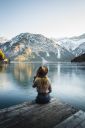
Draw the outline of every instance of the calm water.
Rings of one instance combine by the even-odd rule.
[[[43,64],[39,63],[15,63],[8,65],[0,66],[0,108],[4,108],[12,105],[21,103],[24,101],[30,101],[34,100],[37,94],[36,91],[36,89],[32,88],[32,85],[33,77],[36,73],[37,68]],[[50,63],[48,64],[44,64],[48,67],[49,71],[48,75],[51,81],[52,85],[52,90],[51,96],[59,99],[75,106],[84,110],[85,110],[85,65],[66,63]]]

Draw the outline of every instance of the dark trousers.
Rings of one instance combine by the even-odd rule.
[[[38,93],[38,94],[36,98],[36,103],[43,104],[48,103],[50,100],[51,99],[49,93]]]

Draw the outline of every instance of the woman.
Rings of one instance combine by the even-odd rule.
[[[34,78],[33,83],[33,87],[37,89],[38,94],[36,98],[36,102],[39,103],[48,103],[50,101],[50,97],[49,93],[52,91],[51,86],[51,85],[47,76],[46,76],[48,72],[48,68],[46,66],[42,66],[38,68],[40,69],[37,70],[37,73],[35,77]]]

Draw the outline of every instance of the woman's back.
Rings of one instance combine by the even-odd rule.
[[[36,100],[37,103],[48,103],[50,101],[50,97],[49,93],[51,92],[51,85],[47,76],[46,76],[48,72],[48,68],[46,66],[42,66],[38,68],[40,69],[37,70],[37,73],[35,77],[34,78],[33,83],[33,87],[37,89],[38,94]]]
[[[51,87],[48,77],[38,77],[35,79],[34,86],[36,86],[38,93],[47,93],[51,92]]]

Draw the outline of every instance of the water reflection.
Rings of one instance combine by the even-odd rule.
[[[8,66],[8,64],[0,64],[0,73],[1,73],[5,72]]]
[[[6,105],[10,106],[10,105],[19,103],[23,101],[32,100],[35,98],[36,94],[36,90],[32,88],[32,84],[33,78],[39,66],[44,65],[40,63],[18,63],[16,64],[4,65],[0,67],[0,81],[2,81],[0,84],[0,105],[2,105],[6,106]],[[63,100],[74,105],[80,106],[82,109],[85,109],[85,85],[84,81],[85,77],[85,67],[84,65],[80,65],[68,63],[46,63],[45,66],[47,66],[49,70],[49,71],[48,75],[52,83],[52,90],[53,90],[51,95],[55,97],[61,98]],[[8,101],[8,105],[7,103],[6,101]],[[82,105],[83,107],[81,107]]]
[[[13,76],[17,82],[18,82],[21,87],[22,84],[22,88],[24,86],[30,86],[28,85],[33,83],[32,82],[34,75],[35,74],[38,67],[34,66],[36,65],[32,63],[25,64],[27,63],[17,63],[19,64],[14,64],[13,70],[12,75],[13,73]]]
[[[10,85],[13,84],[11,82],[10,76],[9,78],[10,75],[9,74],[9,69],[10,65],[8,64],[3,64],[1,65],[0,66],[0,94],[4,92],[10,90],[8,89],[14,88]],[[11,83],[12,84],[10,84],[10,83]]]
[[[16,79],[22,82],[26,80],[26,79],[30,79],[32,76],[33,70],[33,66],[34,68],[33,64],[29,63],[31,64],[20,63],[15,65],[14,66],[14,72],[13,72]]]
[[[72,64],[74,65],[70,65],[66,64],[68,65],[64,64],[66,65],[59,64],[58,66],[57,64],[57,70],[56,68],[55,74],[52,81],[53,87],[53,91],[54,91],[53,95],[58,97],[65,101],[66,102],[67,102],[84,110],[85,110],[85,81],[84,83],[85,78],[85,66],[81,67],[83,66]],[[84,70],[82,70],[83,68]]]

